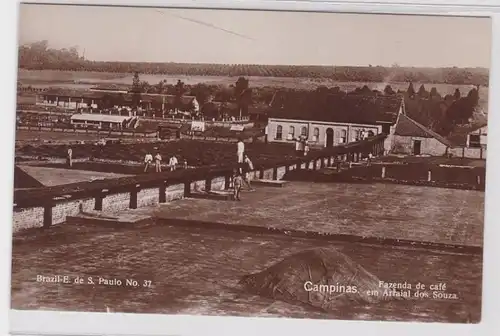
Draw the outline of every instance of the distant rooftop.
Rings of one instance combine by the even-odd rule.
[[[437,140],[445,145],[449,147],[453,147],[453,144],[447,139],[435,132],[427,128],[404,114],[400,114],[397,123],[395,130],[395,135],[404,136],[414,136],[426,138],[433,138]]]
[[[100,84],[91,88],[90,89],[90,90],[105,91],[129,91],[131,87],[132,86],[123,84],[122,85],[116,84]]]
[[[71,120],[80,120],[91,121],[106,122],[121,123],[126,120],[130,118],[129,116],[106,115],[104,114],[76,114],[71,116]]]
[[[397,116],[402,107],[402,98],[398,95],[387,96],[378,94],[371,95],[347,93],[341,93],[322,95],[312,92],[283,92],[276,93],[270,105],[270,117],[277,118],[320,121],[331,122],[358,123],[373,124],[388,123],[395,124]]]

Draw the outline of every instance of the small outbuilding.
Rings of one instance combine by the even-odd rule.
[[[400,113],[398,117],[392,138],[392,141],[390,153],[394,154],[417,155],[443,156],[448,154],[453,145],[449,140],[424,126],[407,116],[406,114]]]
[[[127,123],[131,117],[125,116],[112,115],[94,114],[75,114],[71,116],[71,124],[78,128],[83,128],[106,129],[117,129],[117,130],[126,128]]]

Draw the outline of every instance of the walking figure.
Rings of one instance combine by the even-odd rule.
[[[240,196],[243,180],[240,172],[238,169],[234,169],[233,173],[233,177],[234,195],[234,200],[239,201],[241,201]]]
[[[243,177],[243,179],[248,188],[249,191],[253,191],[253,188],[251,187],[250,178],[250,172],[254,170],[254,167],[252,162],[248,156],[247,154],[244,154]]]

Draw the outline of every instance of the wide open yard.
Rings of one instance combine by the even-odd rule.
[[[294,228],[361,233],[481,246],[482,238],[484,192],[392,185],[329,185],[294,183],[283,188],[258,187],[256,192],[244,194],[242,203],[187,199],[150,209],[165,219],[158,218],[148,223],[127,228],[88,227],[62,224],[45,231],[26,231],[15,235],[13,245],[12,308],[17,309],[38,309],[105,312],[107,306],[117,312],[259,316],[284,316],[300,318],[326,318],[452,322],[477,322],[480,318],[482,270],[482,255],[451,254],[412,249],[400,249],[351,243],[330,242],[265,234],[255,234],[219,229],[195,228],[169,225],[175,218],[200,219],[230,224],[269,225]],[[384,281],[433,284],[446,283],[448,292],[457,294],[459,300],[418,299],[373,305],[354,303],[346,297],[338,299],[333,310],[328,312],[315,310],[307,306],[277,301],[248,294],[237,285],[243,275],[260,271],[296,252],[327,245],[335,247]],[[40,276],[66,275],[71,277],[120,279],[123,285],[42,283],[35,280]],[[124,285],[127,278],[138,281],[138,287]]]

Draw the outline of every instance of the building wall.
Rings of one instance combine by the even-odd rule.
[[[392,144],[391,148],[389,152],[394,154],[398,154],[413,155],[414,140],[421,140],[421,145],[420,154],[422,155],[441,156],[447,154],[447,146],[437,140],[433,138],[428,138],[408,136],[392,135]]]
[[[390,125],[390,129],[384,142],[384,155],[386,155],[392,151],[394,140],[395,135],[394,134],[396,127],[397,123],[391,126]]]
[[[61,97],[41,95],[36,95],[36,105],[42,106],[53,107],[60,107],[70,109],[84,108],[88,107],[97,108],[97,100],[86,98],[75,98]]]
[[[381,133],[383,127],[376,125],[350,124],[342,123],[336,123],[294,120],[284,119],[274,119],[270,118],[268,123],[267,132],[267,138],[268,142],[293,143],[293,139],[302,136],[302,128],[306,128],[306,134],[308,137],[309,144],[313,146],[315,145],[323,147],[326,146],[327,136],[327,131],[330,127],[333,131],[333,147],[341,144],[355,141],[356,133],[364,129],[367,132],[371,130],[376,135]],[[282,126],[282,135],[281,139],[276,138],[278,126]],[[319,132],[317,139],[316,140],[314,130],[317,128]],[[293,126],[293,134],[289,132]]]
[[[480,145],[485,149],[487,145],[487,126],[485,126],[472,132],[467,135],[467,147],[470,147],[470,136],[473,135],[479,135],[480,139]],[[477,149],[477,148],[478,147],[474,148]]]

